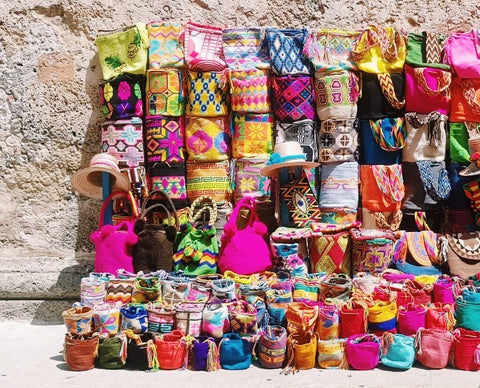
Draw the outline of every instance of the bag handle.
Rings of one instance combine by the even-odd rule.
[[[143,210],[140,216],[142,219],[151,211],[156,208],[160,208],[160,207],[164,209],[167,215],[168,219],[168,225],[172,227],[172,215],[171,213],[165,205],[160,203],[157,203]],[[175,210],[174,217],[175,225],[174,225],[176,230],[178,231],[180,226],[179,220],[176,212]]]
[[[379,145],[382,150],[390,152],[399,150],[405,147],[407,134],[403,120],[396,120],[394,125],[392,125],[392,135],[393,141],[387,139],[381,126],[383,119],[377,120],[370,120],[370,126],[373,132],[373,136]]]
[[[189,221],[193,224],[199,220],[201,216],[208,212],[209,214],[209,220],[208,225],[213,227],[217,219],[217,205],[215,200],[212,196],[206,195],[202,195],[194,200],[191,205],[190,210]]]
[[[379,46],[384,60],[388,62],[394,62],[398,57],[398,49],[401,44],[401,39],[404,39],[395,28],[392,28],[393,37],[390,38],[387,30],[385,27],[373,26],[369,26],[361,35],[354,45],[352,52],[352,56],[356,63],[364,59],[368,52],[375,46]]]
[[[415,79],[425,94],[432,97],[436,96],[440,94],[444,94],[445,98],[450,99],[451,73],[440,69],[416,67],[414,70],[414,75]],[[437,89],[432,89],[428,84],[425,77],[426,73],[437,80]]]
[[[111,193],[105,200],[102,205],[100,213],[99,222],[99,228],[102,228],[104,224],[104,217],[108,204],[116,197],[123,197],[127,198],[130,203],[132,214],[132,219],[136,219],[138,216],[138,209],[132,194],[133,193],[125,191],[119,190]]]
[[[404,101],[400,101],[396,95],[394,87],[392,78],[390,73],[382,73],[376,74],[383,94],[388,101],[394,108],[399,110],[405,107],[405,99],[402,100]]]
[[[164,190],[160,189],[156,189],[152,191],[145,197],[145,198],[142,204],[142,209],[145,209],[149,200],[150,200],[157,194],[159,194],[165,198],[171,209],[175,217],[176,223],[177,224],[179,224],[177,211],[175,206],[171,198],[170,197]]]
[[[237,224],[237,220],[239,216],[241,209],[245,208],[250,210],[249,215],[249,220],[246,226],[251,226],[254,221],[258,221],[258,216],[256,212],[256,207],[255,198],[247,196],[240,199],[237,203],[230,216],[229,221],[231,225],[234,232],[238,232]]]
[[[404,195],[403,181],[401,169],[401,166],[397,167],[393,167],[397,165],[388,166],[378,165],[372,165],[371,167],[375,180],[380,191],[390,198],[391,200],[399,202],[403,199]]]

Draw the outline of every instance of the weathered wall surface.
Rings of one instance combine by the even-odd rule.
[[[98,102],[98,87],[101,77],[94,39],[99,29],[114,29],[141,21],[164,20],[191,21],[222,26],[264,26],[360,29],[370,24],[394,25],[407,31],[435,30],[444,32],[466,30],[478,25],[480,9],[476,0],[455,1],[425,0],[419,2],[400,0],[317,1],[251,0],[180,0],[176,1],[156,0],[134,1],[92,0],[16,0],[2,2],[0,13],[0,273],[0,282],[16,283],[9,277],[12,272],[25,279],[32,272],[37,282],[41,282],[44,271],[68,273],[76,264],[85,272],[93,261],[92,246],[89,241],[89,233],[96,228],[100,202],[72,194],[69,177],[80,168],[88,166],[91,157],[100,150],[99,125],[103,120]],[[0,299],[26,298],[25,293],[12,290],[24,285],[3,286],[0,290]],[[54,284],[43,287],[55,298],[57,288]],[[77,290],[71,290],[70,294],[73,298]],[[35,297],[35,287],[30,294]]]

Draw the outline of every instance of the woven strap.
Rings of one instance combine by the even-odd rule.
[[[392,134],[393,142],[389,141],[385,136],[382,127],[382,119],[378,120],[370,120],[370,124],[372,131],[373,136],[379,145],[382,150],[389,151],[396,151],[401,149],[405,147],[407,134],[405,129],[404,120],[395,120],[392,126]]]
[[[377,184],[379,190],[389,198],[394,201],[399,202],[403,199],[404,195],[404,190],[402,173],[401,168],[397,168],[396,165],[389,166],[379,165],[372,165],[371,168]]]
[[[431,229],[428,224],[426,218],[426,213],[422,211],[417,211],[415,212],[414,213],[414,219],[417,227],[419,231],[431,231]]]
[[[428,125],[427,139],[430,147],[437,149],[441,146],[442,134],[442,129],[440,125],[442,119],[442,115],[439,111],[434,111],[426,115],[425,114],[421,120],[416,112],[407,112],[404,117],[413,128],[417,129],[425,125]]]
[[[463,121],[464,124],[468,133],[468,138],[471,139],[476,139],[480,138],[480,134],[479,123],[475,122],[467,121]]]
[[[394,62],[398,56],[398,48],[401,44],[401,39],[404,39],[396,29],[393,29],[393,36],[391,40],[385,27],[369,26],[356,42],[352,51],[352,56],[355,62],[361,61],[374,46],[379,45],[381,51],[384,59],[389,62]],[[362,40],[366,42],[363,50],[358,51],[358,45]]]
[[[474,113],[480,115],[480,104],[477,100],[475,87],[471,81],[467,79],[463,79],[461,82],[461,86],[463,91],[463,96],[469,106]]]
[[[200,218],[208,213],[209,217],[208,225],[213,227],[217,219],[217,206],[214,198],[208,195],[204,195],[195,199],[192,203],[190,209],[190,223],[194,224],[201,219]]]
[[[447,171],[442,168],[439,172],[439,176],[435,185],[433,171],[431,167],[431,161],[425,160],[422,161],[418,161],[416,162],[420,177],[425,189],[427,193],[432,199],[436,201],[440,201],[445,199],[449,196],[451,191],[451,187]]]
[[[387,218],[383,212],[371,212],[373,218],[377,228],[382,229],[389,229],[395,231],[399,229],[403,216],[403,212],[399,209],[395,211]]]
[[[448,99],[450,99],[451,72],[449,72],[438,69],[424,68],[420,67],[416,67],[414,70],[414,76],[416,81],[422,89],[425,94],[432,97],[442,94]],[[427,70],[430,74],[430,76],[436,78],[437,82],[437,89],[432,89],[428,84],[426,80],[425,73]]]
[[[439,42],[437,33],[428,32],[424,32],[425,44],[426,59],[426,63],[440,63],[442,62],[441,58],[441,54],[442,48]]]
[[[396,95],[391,75],[388,73],[377,74],[381,89],[383,94],[390,104],[396,109],[402,109],[405,105],[405,98],[403,101],[399,101]]]

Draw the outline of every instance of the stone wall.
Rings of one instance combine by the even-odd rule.
[[[174,2],[165,0],[125,1],[101,0],[18,0],[3,2],[0,12],[0,273],[0,300],[14,300],[75,299],[78,294],[77,277],[89,271],[93,262],[93,247],[89,241],[89,234],[97,225],[100,202],[72,194],[69,177],[78,169],[88,166],[91,157],[99,151],[100,138],[99,125],[103,120],[98,100],[98,87],[101,75],[94,39],[99,30],[119,28],[140,21],[164,20],[189,21],[221,26],[265,26],[360,29],[371,24],[394,25],[407,31],[433,30],[442,32],[468,30],[478,22],[479,10],[474,0],[457,1],[425,0],[419,2],[400,0],[317,1],[241,0],[179,0]],[[75,281],[63,281],[68,274],[76,274]]]

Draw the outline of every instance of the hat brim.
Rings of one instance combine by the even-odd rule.
[[[301,161],[288,161],[290,162],[285,162],[268,165],[261,169],[260,174],[264,176],[274,176],[278,175],[280,169],[287,167],[293,167],[312,168],[317,167],[321,164],[317,162]]]
[[[107,172],[110,176],[111,191],[123,190],[124,191],[130,191],[130,183],[127,177],[126,177],[120,172],[102,167],[88,167],[78,171],[72,175],[71,180],[72,189],[77,192],[88,197],[98,199],[103,199],[102,173]]]
[[[459,175],[464,176],[470,176],[479,175],[480,173],[480,168],[478,167],[476,162],[472,162],[471,164],[464,169],[459,172]]]

